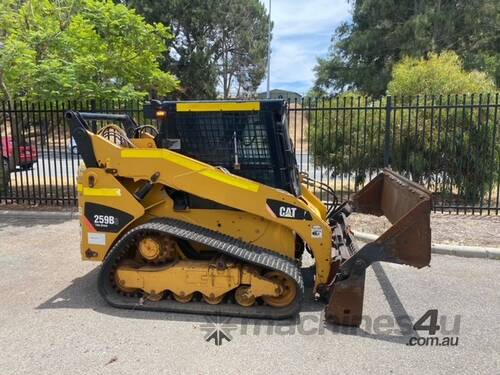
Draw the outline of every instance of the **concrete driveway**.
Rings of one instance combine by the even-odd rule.
[[[323,305],[310,301],[304,304],[300,318],[283,322],[228,320],[214,320],[201,316],[120,310],[108,307],[97,293],[96,281],[99,270],[96,264],[82,262],[79,258],[79,229],[77,221],[43,221],[2,218],[0,222],[0,265],[2,273],[0,280],[0,374],[7,374],[109,374],[150,374],[192,373],[196,374],[255,373],[371,373],[468,373],[491,374],[500,372],[500,261],[462,258],[434,255],[431,267],[423,270],[388,264],[377,264],[368,271],[365,295],[365,319],[360,329],[348,329],[320,323]],[[433,336],[424,331],[414,332],[411,327],[425,312],[437,308],[440,330]],[[458,341],[456,346],[442,345],[450,339]],[[422,324],[429,325],[430,318]]]

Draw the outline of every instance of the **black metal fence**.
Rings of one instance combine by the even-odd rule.
[[[493,214],[498,215],[500,210],[500,119],[498,94],[405,97],[386,97],[376,100],[348,95],[332,98],[308,98],[289,102],[288,122],[290,135],[295,145],[296,157],[300,170],[331,186],[342,200],[346,200],[372,178],[385,166],[390,166],[400,173],[424,185],[433,192],[434,210],[443,212]],[[0,103],[0,149],[3,163],[0,169],[0,200],[4,203],[74,206],[76,202],[76,179],[80,163],[80,158],[71,137],[63,115],[66,109],[111,113],[130,113],[139,123],[156,125],[154,121],[144,119],[141,102],[100,101],[72,102],[47,103]],[[93,122],[94,130],[99,129],[104,124]]]

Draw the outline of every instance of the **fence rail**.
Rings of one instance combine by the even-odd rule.
[[[385,97],[375,100],[365,97],[344,96],[332,98],[311,98],[289,101],[288,118],[290,136],[294,142],[297,162],[300,170],[332,187],[343,201],[348,199],[385,166],[389,166],[398,172],[424,185],[433,192],[433,209],[441,212],[499,214],[500,208],[500,106],[498,93],[472,95],[427,96],[417,97]],[[0,104],[0,150],[3,162],[0,171],[0,201],[6,203],[72,206],[76,204],[76,178],[81,160],[69,133],[69,127],[63,116],[65,110],[70,109],[92,112],[117,113],[129,113],[140,123],[156,125],[155,120],[145,120],[143,113],[143,103],[136,101],[102,101],[91,100],[83,102],[72,101],[48,103],[6,102]],[[91,125],[98,130],[104,124],[94,120]]]

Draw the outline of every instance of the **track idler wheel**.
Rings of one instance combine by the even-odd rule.
[[[141,239],[138,243],[138,252],[146,262],[155,263],[159,263],[173,260],[177,257],[177,253],[175,241],[170,239],[165,236],[149,235]]]
[[[267,304],[274,307],[283,307],[287,306],[293,302],[296,297],[297,293],[297,287],[294,281],[287,276],[280,272],[276,271],[272,271],[265,274],[264,277],[272,281],[276,282],[280,286],[281,290],[278,296],[261,296],[262,300]]]
[[[250,287],[246,286],[241,286],[236,289],[234,296],[236,301],[239,305],[246,307],[250,307],[255,303],[256,299],[254,295],[250,292]]]
[[[183,293],[181,294],[177,294],[173,293],[173,298],[178,302],[182,303],[186,303],[190,302],[193,297],[194,293],[187,294],[187,295]]]
[[[223,299],[224,298],[224,294],[217,297],[216,297],[212,294],[209,296],[207,296],[203,295],[203,300],[207,303],[213,305],[219,304]]]
[[[161,246],[160,242],[156,239],[151,237],[146,237],[141,239],[138,245],[139,250],[141,255],[147,260],[156,260],[160,255],[161,250]]]
[[[154,302],[156,302],[160,301],[163,297],[164,293],[162,292],[153,294],[147,294],[146,297],[147,300]]]

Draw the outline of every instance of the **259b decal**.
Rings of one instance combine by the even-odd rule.
[[[101,226],[114,225],[119,223],[119,219],[117,217],[109,215],[100,215],[96,214],[95,216],[94,214],[94,221],[93,219],[94,226]]]
[[[93,203],[85,203],[84,213],[86,218],[96,231],[103,232],[118,232],[129,223],[133,220],[133,216],[125,212],[111,207]]]

